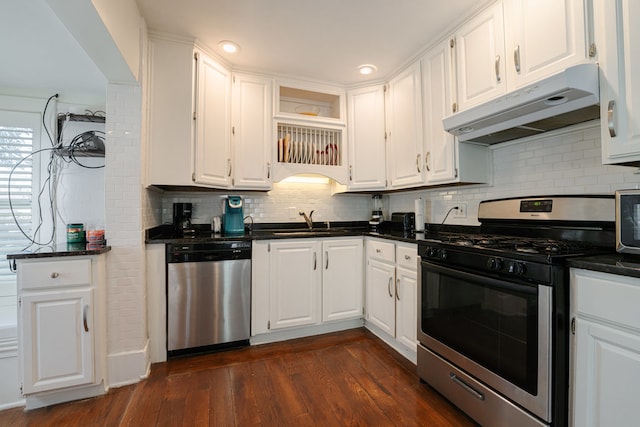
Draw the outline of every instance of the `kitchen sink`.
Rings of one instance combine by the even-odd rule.
[[[330,229],[320,229],[318,230],[294,230],[274,231],[272,234],[275,236],[300,237],[327,236],[333,236],[337,235],[350,233],[350,230]]]

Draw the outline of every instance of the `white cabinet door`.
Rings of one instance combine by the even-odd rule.
[[[587,49],[584,0],[505,0],[505,48],[508,60],[507,71],[509,90],[519,88],[563,70],[569,66],[584,62],[587,58]]]
[[[415,270],[398,267],[396,270],[396,287],[395,291],[396,303],[396,339],[413,352],[417,352],[417,274]]]
[[[323,260],[322,285],[323,291],[323,321],[328,321],[363,317],[363,239],[332,239],[323,241],[322,246]]]
[[[322,261],[319,252],[320,247],[318,241],[310,239],[300,239],[288,241],[276,242],[271,243],[270,300],[270,330],[297,326],[317,324],[320,320],[321,290],[320,284],[321,266]]]
[[[638,73],[640,69],[640,28],[637,24],[640,17],[640,2],[631,0],[594,0],[595,33],[600,69],[601,141],[603,164],[628,164],[637,165],[640,160],[640,123],[637,118],[640,110],[640,77]]]
[[[23,393],[28,394],[67,387],[92,383],[94,379],[94,351],[93,346],[94,332],[92,290],[87,288],[50,292],[34,292],[21,296],[20,314],[21,318],[21,353],[23,388]]]
[[[385,126],[384,86],[380,85],[353,90],[348,93],[348,135],[349,157],[349,173],[348,190],[385,190],[386,182],[385,164],[386,165],[384,132]]]
[[[423,157],[422,152],[423,148],[422,127],[422,104],[420,63],[419,60],[388,83],[386,116],[387,122],[387,155],[391,188],[402,188],[421,184],[423,180]]]
[[[231,185],[232,163],[230,149],[230,74],[226,69],[201,52],[197,56],[196,98],[195,121],[195,170],[194,181],[199,184],[204,184],[221,188],[226,188]]]
[[[383,331],[391,336],[395,336],[395,299],[394,288],[395,266],[391,264],[384,263],[370,258],[367,262],[366,281],[366,316],[368,321],[377,326]]]
[[[455,139],[453,135],[445,131],[441,120],[446,116],[453,113],[453,95],[454,75],[452,47],[451,41],[445,41],[427,53],[422,60],[422,79],[424,110],[424,131],[426,184],[436,184],[448,182],[455,180],[457,174],[456,161]]]
[[[169,40],[152,38],[149,42],[149,91],[148,96],[149,108],[148,144],[146,152],[147,185],[192,185],[194,151],[193,146],[194,78],[194,52],[193,45]]]
[[[234,74],[232,86],[233,104],[232,110],[233,166],[233,187],[237,189],[262,190],[271,188],[272,116],[272,79],[248,74]]]
[[[610,327],[594,322],[578,318],[576,322],[577,343],[576,354],[573,420],[573,425],[582,427],[613,426],[632,426],[638,424],[638,396],[640,396],[640,335],[630,333],[624,330]]]
[[[458,109],[462,111],[505,93],[506,89],[503,13],[502,1],[499,2],[485,10],[461,27],[455,34],[456,53]]]

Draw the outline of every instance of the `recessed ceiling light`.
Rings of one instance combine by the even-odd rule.
[[[231,53],[235,53],[239,51],[239,45],[234,42],[227,40],[223,40],[218,43],[218,45],[224,52]]]
[[[357,67],[360,74],[364,75],[368,75],[373,74],[376,70],[377,72],[377,68],[375,65],[369,64],[364,64]]]

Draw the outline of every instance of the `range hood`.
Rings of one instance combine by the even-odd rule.
[[[598,65],[591,63],[574,66],[542,80],[482,104],[444,118],[443,123],[445,130],[457,136],[460,141],[470,141],[488,144],[493,144],[535,135],[548,131],[595,119],[600,118]]]

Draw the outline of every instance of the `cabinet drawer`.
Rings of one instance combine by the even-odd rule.
[[[400,244],[396,246],[396,261],[397,265],[406,268],[417,271],[417,245],[400,245]]]
[[[376,259],[389,262],[395,262],[395,244],[393,243],[376,240],[367,240],[366,251],[367,257],[370,259]]]
[[[86,285],[91,284],[91,259],[77,259],[75,260],[36,262],[18,263],[17,267],[19,282],[20,289],[34,289],[71,286]]]
[[[638,301],[640,301],[640,279],[632,277],[582,270],[572,270],[574,309],[577,313],[599,318],[603,320],[640,330],[640,318],[638,314]]]

